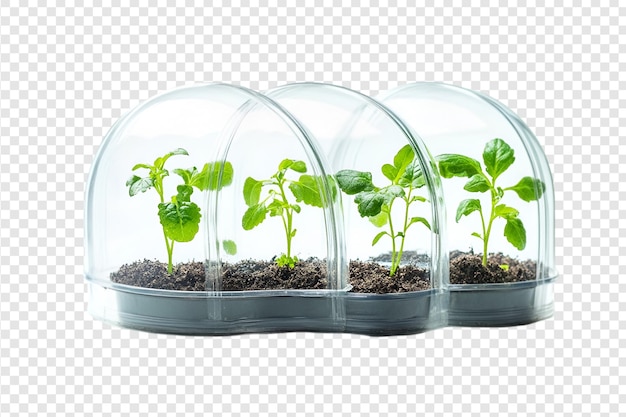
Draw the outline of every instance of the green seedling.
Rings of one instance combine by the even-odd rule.
[[[188,169],[174,169],[173,172],[182,178],[183,184],[177,185],[177,194],[173,195],[168,202],[165,198],[163,182],[165,177],[169,176],[169,172],[164,166],[169,158],[176,155],[189,155],[185,149],[179,148],[156,159],[153,164],[137,164],[131,170],[136,171],[140,169],[149,171],[145,177],[134,175],[126,182],[131,197],[153,188],[159,195],[158,214],[163,231],[168,258],[168,273],[172,273],[173,266],[172,261],[174,242],[191,242],[198,232],[201,216],[200,209],[197,204],[191,201],[191,197],[195,188],[201,191],[210,190],[217,190],[232,183],[233,173],[232,165],[228,162],[217,162],[205,164],[202,170],[198,171],[196,167]],[[226,239],[223,243],[224,250],[230,254],[237,252],[235,242]]]
[[[401,262],[404,249],[405,240],[408,230],[413,224],[420,223],[430,229],[430,223],[423,217],[410,216],[410,206],[416,202],[427,202],[426,198],[414,194],[417,189],[422,188],[425,184],[423,174],[414,152],[410,145],[405,145],[395,156],[392,164],[384,164],[381,169],[384,176],[391,182],[388,186],[378,187],[372,184],[372,173],[352,170],[341,170],[336,175],[336,179],[341,190],[348,195],[355,195],[354,201],[357,205],[361,217],[368,217],[371,223],[378,227],[387,226],[387,230],[379,232],[372,241],[372,246],[376,245],[385,235],[391,238],[392,248],[392,260],[390,270],[390,276],[394,276]],[[399,228],[395,227],[392,212],[392,208],[396,200],[404,201],[403,214]]]
[[[320,192],[321,178],[304,174],[308,171],[305,162],[289,159],[285,159],[279,164],[278,169],[269,179],[259,181],[249,176],[245,181],[243,191],[244,200],[248,208],[242,217],[242,226],[244,230],[250,230],[261,224],[268,216],[281,218],[286,239],[286,252],[281,254],[275,261],[279,266],[287,266],[292,269],[298,261],[297,257],[292,255],[292,241],[297,231],[294,225],[294,215],[301,212],[301,206],[297,203],[302,203],[315,207],[324,207],[324,199]],[[290,171],[301,174],[298,180],[288,179],[286,174]],[[295,202],[289,200],[287,190],[288,188],[295,199]],[[332,190],[333,199],[337,191],[333,185]],[[332,181],[332,177],[328,177],[328,181]]]
[[[480,162],[467,156],[456,154],[446,154],[438,156],[440,175],[445,178],[460,177],[470,178],[463,188],[468,192],[483,193],[489,191],[490,199],[490,210],[487,217],[479,199],[467,199],[460,202],[456,214],[456,223],[463,217],[476,211],[480,214],[482,233],[476,232],[471,234],[483,242],[482,265],[487,266],[488,244],[494,220],[501,218],[505,220],[504,235],[511,244],[520,251],[526,247],[526,230],[519,216],[519,210],[500,203],[506,191],[513,191],[523,200],[527,202],[538,200],[543,194],[545,190],[545,185],[541,180],[527,176],[522,178],[517,184],[504,188],[496,185],[496,181],[515,161],[514,151],[504,140],[496,138],[486,144],[483,153],[483,160],[486,173],[482,169]]]

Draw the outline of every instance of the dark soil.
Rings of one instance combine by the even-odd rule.
[[[361,293],[392,293],[416,291],[422,291],[430,288],[430,284],[427,270],[411,265],[406,265],[400,266],[393,277],[389,276],[389,268],[374,262],[351,261],[349,266],[350,276],[350,283],[353,287],[351,291]]]
[[[458,251],[454,251],[450,253],[450,284],[471,284],[504,283],[534,280],[536,275],[536,263],[529,260],[522,261],[506,256],[501,253],[493,253],[488,256],[488,263],[486,267],[482,265],[482,255],[471,253],[465,253]],[[508,270],[503,269],[500,265],[508,265]]]
[[[222,263],[222,277],[223,291],[290,289],[327,289],[326,262],[313,258],[297,263],[293,269],[278,266],[272,261],[245,260],[232,264]],[[167,274],[167,264],[157,261],[143,260],[122,266],[119,271],[111,274],[111,280],[116,283],[149,288],[185,291],[205,291],[205,264],[201,262],[182,263],[174,266],[172,274]],[[350,261],[350,282],[353,286],[352,292],[367,293],[392,293],[424,290],[430,288],[427,270],[413,265],[400,266],[394,277],[389,277],[389,268],[374,262]]]
[[[172,274],[168,274],[167,269],[167,264],[157,261],[144,260],[138,261],[131,264],[126,264],[121,267],[119,271],[111,274],[111,280],[116,283],[148,288],[169,290],[192,291],[205,291],[205,267],[204,263],[198,262],[182,263],[174,266]]]
[[[280,267],[275,262],[267,261],[244,260],[234,264],[222,263],[222,278],[223,290],[228,291],[255,290],[284,289],[326,289],[328,283],[326,275],[327,271],[326,263],[316,259],[310,259],[305,261],[297,262],[293,270],[286,266]]]

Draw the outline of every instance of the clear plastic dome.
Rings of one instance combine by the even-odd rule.
[[[443,217],[444,210],[440,180],[434,163],[418,136],[392,113],[371,98],[345,88],[325,84],[303,83],[284,86],[264,93],[293,115],[320,145],[326,158],[329,162],[340,190],[344,217],[347,254],[350,261],[350,284],[354,287],[348,295],[347,314],[348,327],[361,325],[360,321],[374,320],[382,326],[421,326],[425,329],[445,324],[445,290],[448,266]],[[370,299],[370,313],[352,314],[351,296],[358,297],[360,293],[375,293]],[[397,312],[387,315],[386,305],[397,305],[402,297],[413,305],[412,317],[405,317]],[[416,306],[426,305],[418,318]]]
[[[552,315],[552,283],[557,274],[554,265],[554,200],[549,166],[534,135],[512,112],[490,98],[451,85],[420,83],[390,91],[376,100],[345,88],[324,84],[305,83],[284,86],[262,94],[240,87],[218,84],[182,88],[151,99],[121,118],[104,138],[88,179],[86,202],[86,278],[90,295],[89,310],[97,318],[127,327],[156,332],[211,335],[276,331],[352,332],[373,335],[416,333],[446,325],[505,325],[532,322]]]
[[[243,88],[220,84],[210,84],[179,89],[159,96],[141,105],[117,122],[105,138],[94,163],[88,182],[86,216],[86,275],[91,291],[90,310],[96,317],[129,327],[166,332],[211,334],[316,328],[323,322],[327,329],[342,328],[342,309],[336,294],[347,290],[345,269],[347,270],[339,204],[330,173],[315,144],[290,116],[264,96]],[[299,298],[285,296],[285,291],[305,293]]]
[[[451,251],[450,280],[450,324],[475,325],[517,324],[536,320],[552,315],[552,280],[557,274],[554,263],[554,203],[552,179],[547,160],[537,140],[524,123],[506,107],[489,97],[454,86],[437,83],[418,83],[397,88],[383,94],[377,98],[417,132],[437,161],[442,179],[447,209],[448,244]]]

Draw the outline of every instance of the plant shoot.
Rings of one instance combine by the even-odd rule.
[[[385,235],[391,239],[391,259],[390,276],[394,276],[401,262],[407,233],[410,227],[418,222],[430,229],[430,224],[424,217],[412,216],[410,208],[414,203],[428,201],[422,196],[416,195],[415,191],[423,187],[425,183],[422,172],[413,150],[410,145],[406,145],[398,151],[393,160],[393,164],[384,164],[380,170],[391,183],[383,187],[377,187],[372,182],[372,173],[353,170],[341,170],[336,175],[337,182],[341,190],[348,195],[355,195],[354,201],[357,205],[361,217],[368,217],[371,223],[380,228],[387,226],[387,230],[380,231],[372,240],[372,246],[376,245]],[[392,207],[397,200],[403,203],[402,218],[396,219],[392,216]]]
[[[486,144],[483,153],[484,172],[479,161],[463,155],[455,154],[443,154],[438,157],[440,175],[445,178],[460,177],[470,178],[463,188],[468,192],[479,193],[489,192],[490,200],[489,212],[485,212],[479,199],[467,199],[460,202],[456,214],[456,223],[463,217],[476,211],[480,215],[482,230],[471,234],[483,242],[482,265],[487,266],[488,245],[494,221],[499,218],[505,219],[504,235],[511,244],[520,251],[526,247],[526,231],[522,222],[519,218],[519,210],[501,203],[502,199],[506,191],[513,191],[523,200],[527,202],[538,200],[543,194],[545,190],[545,185],[541,180],[527,176],[522,178],[517,184],[507,187],[501,187],[496,184],[497,179],[515,162],[514,150],[504,140],[496,138]]]
[[[191,197],[195,188],[201,191],[210,190],[217,190],[232,183],[233,169],[229,162],[221,163],[206,163],[201,171],[194,167],[187,169],[173,169],[174,173],[181,177],[183,183],[177,186],[177,193],[168,200],[165,199],[163,180],[169,175],[169,171],[164,166],[170,157],[177,155],[189,155],[185,149],[179,148],[156,159],[152,165],[140,163],[133,167],[132,171],[143,170],[148,171],[144,177],[133,175],[126,183],[131,197],[153,188],[159,196],[158,214],[162,228],[168,257],[168,273],[172,273],[173,266],[172,262],[174,242],[191,242],[198,232],[201,216],[200,209],[197,204],[191,201]],[[227,253],[236,253],[236,246],[234,241],[223,241],[224,248]],[[221,171],[221,182],[218,177]]]
[[[279,165],[277,170],[269,179],[259,180],[249,177],[245,181],[243,191],[244,201],[248,207],[242,218],[242,226],[244,230],[250,230],[261,224],[268,216],[281,218],[286,242],[286,251],[275,260],[279,266],[288,266],[291,270],[299,260],[292,254],[293,250],[292,243],[297,231],[294,224],[294,216],[301,212],[301,206],[297,203],[302,203],[315,207],[324,207],[324,200],[319,191],[321,185],[319,177],[304,174],[308,171],[305,162],[285,158]],[[290,171],[301,174],[297,180],[286,178]]]

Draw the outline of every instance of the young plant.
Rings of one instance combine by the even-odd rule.
[[[424,186],[425,182],[420,166],[410,145],[405,145],[395,156],[392,164],[384,164],[381,169],[384,176],[390,180],[390,184],[383,187],[378,187],[372,184],[372,173],[352,170],[341,170],[336,175],[337,182],[341,190],[347,194],[356,196],[354,201],[357,205],[361,217],[367,217],[377,227],[382,227],[386,225],[388,230],[382,231],[375,236],[372,242],[372,246],[376,245],[382,237],[387,236],[391,238],[392,249],[390,276],[394,276],[401,262],[404,249],[405,240],[408,230],[413,224],[421,223],[430,229],[430,223],[423,217],[410,216],[410,208],[413,203],[428,201],[423,196],[413,194],[416,190]],[[402,216],[399,227],[394,222],[392,211],[394,203],[397,199],[404,203]]]
[[[463,217],[476,211],[480,214],[482,233],[476,232],[471,234],[483,242],[482,265],[487,266],[488,244],[494,220],[501,218],[505,220],[504,235],[511,244],[519,250],[523,250],[526,245],[526,231],[522,222],[519,218],[519,211],[512,207],[500,203],[506,191],[513,191],[523,200],[527,202],[538,200],[543,194],[545,190],[545,185],[541,180],[527,176],[522,178],[517,184],[504,188],[496,185],[496,181],[515,161],[514,151],[504,140],[496,138],[486,144],[483,153],[483,157],[486,173],[482,169],[480,162],[467,156],[455,154],[443,154],[438,157],[440,174],[443,178],[462,177],[470,178],[464,187],[465,191],[480,193],[490,192],[490,208],[489,213],[484,213],[480,199],[467,199],[460,202],[456,215],[456,223]]]
[[[177,185],[177,193],[171,197],[169,201],[165,199],[163,182],[165,177],[169,176],[169,172],[164,166],[168,159],[175,155],[189,155],[185,149],[179,148],[156,159],[153,164],[138,164],[133,167],[133,171],[143,169],[148,171],[145,177],[134,175],[125,183],[129,188],[129,193],[131,197],[153,188],[159,195],[158,214],[163,231],[168,258],[168,273],[172,273],[173,266],[172,261],[174,242],[187,242],[192,241],[198,231],[201,217],[200,210],[196,203],[190,201],[195,187],[200,191],[209,190],[217,190],[232,183],[233,171],[232,165],[228,162],[223,163],[219,162],[205,164],[202,170],[198,171],[196,167],[188,169],[174,169],[173,172],[182,178],[183,184]],[[223,241],[224,248],[228,253],[236,252],[235,242],[229,241]],[[217,179],[221,170],[222,172],[221,182]]]
[[[275,261],[280,266],[287,266],[292,269],[298,261],[297,257],[292,255],[292,241],[297,231],[294,226],[294,215],[301,212],[300,202],[315,207],[324,207],[324,198],[320,195],[319,188],[320,179],[316,176],[306,175],[307,169],[305,162],[290,159],[286,159],[279,163],[278,170],[269,179],[259,180],[249,177],[245,180],[243,192],[245,202],[248,207],[242,218],[242,226],[244,230],[250,230],[262,223],[268,214],[272,217],[281,217],[286,239],[286,252],[281,254]],[[301,174],[298,180],[293,180],[286,178],[289,170]],[[295,199],[295,202],[289,201],[287,187]],[[265,197],[261,199],[262,191],[266,191]],[[333,186],[333,193],[337,193]]]

